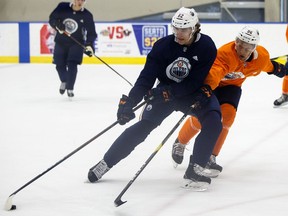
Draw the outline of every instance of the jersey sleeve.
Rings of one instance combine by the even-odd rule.
[[[63,21],[61,20],[60,19],[60,13],[63,7],[64,7],[64,3],[59,3],[55,9],[53,10],[49,16],[49,22],[50,26],[54,28],[55,29],[56,29],[56,25],[57,23]]]
[[[286,38],[288,44],[288,26],[287,24],[286,33]]]
[[[95,30],[95,25],[93,17],[93,16],[87,9],[87,18],[86,23],[87,21],[86,25],[87,35],[86,44],[91,45],[92,45],[97,37],[96,28]]]
[[[217,86],[218,86],[222,78],[224,78],[227,73],[229,73],[231,66],[233,66],[235,63],[233,61],[234,56],[231,56],[231,52],[230,55],[228,50],[227,52],[225,47],[221,47],[223,48],[219,48],[217,52],[217,56],[205,80],[205,84],[209,84],[213,91]]]
[[[157,50],[158,43],[156,42],[153,47],[149,54],[148,54],[146,58],[146,62],[132,89],[131,89],[129,93],[129,97],[132,99],[135,104],[137,104],[142,100],[143,96],[147,94],[148,90],[152,88],[157,78],[157,72],[161,70],[160,64],[161,60],[157,54],[155,50]]]
[[[270,55],[268,51],[263,47],[259,45],[257,50],[259,54],[259,58],[260,58],[258,62],[258,67],[261,68],[261,71],[266,72],[269,74],[273,74],[280,77],[283,77],[285,73],[282,66],[284,66],[276,61],[270,60]]]

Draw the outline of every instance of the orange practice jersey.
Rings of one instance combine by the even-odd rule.
[[[288,44],[288,26],[287,24],[286,33],[286,38]]]
[[[267,50],[263,47],[258,45],[253,55],[253,59],[249,62],[244,62],[239,59],[236,52],[235,47],[235,40],[226,44],[219,48],[217,52],[217,56],[213,64],[205,81],[206,84],[210,85],[213,90],[219,86],[234,85],[240,87],[247,77],[252,76],[257,76],[261,72],[272,72],[274,68],[273,64],[271,63],[269,54]]]

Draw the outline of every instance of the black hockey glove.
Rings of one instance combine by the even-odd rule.
[[[131,120],[135,118],[135,114],[133,110],[133,103],[129,97],[125,95],[122,95],[118,106],[117,117],[120,125],[123,125],[127,123]]]
[[[275,69],[271,72],[268,72],[269,75],[274,74],[272,75],[276,75],[276,76],[281,78],[287,75],[288,75],[288,63],[287,61],[285,65],[284,65],[278,62],[272,60],[271,63],[273,64],[274,68]]]
[[[287,77],[288,73],[288,61],[287,61],[284,67],[286,71],[285,74]]]
[[[198,110],[205,106],[209,100],[213,93],[211,87],[208,85],[203,85],[202,87],[197,90],[194,94],[194,98],[193,102],[191,106],[193,109]]]
[[[171,87],[169,86],[162,86],[160,87],[154,88],[148,91],[147,95],[144,98],[145,100],[150,99],[148,100],[153,100],[160,103],[163,102],[167,102],[173,100],[173,96],[171,92]]]
[[[57,31],[61,34],[63,34],[66,29],[65,24],[63,24],[60,20],[56,23],[55,27]]]
[[[87,56],[92,57],[93,56],[95,51],[93,45],[89,43],[87,43],[85,48],[84,52]]]

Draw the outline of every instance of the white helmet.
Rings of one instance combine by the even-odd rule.
[[[236,38],[238,38],[242,41],[247,43],[252,44],[257,46],[260,40],[259,31],[256,29],[249,26],[245,26],[238,34]]]
[[[172,18],[172,22],[171,23],[173,27],[180,28],[187,28],[191,27],[194,32],[196,24],[200,21],[199,20],[196,12],[192,7],[191,9],[183,7],[179,9]]]

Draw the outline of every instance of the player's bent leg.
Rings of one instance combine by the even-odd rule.
[[[89,169],[88,174],[88,180],[91,182],[95,182],[102,178],[103,175],[105,174],[114,166],[120,161],[128,156],[135,148],[139,144],[144,141],[151,131],[157,127],[155,123],[145,120],[141,120],[125,130],[114,142],[105,154],[102,160],[97,163],[96,165]],[[126,141],[129,140],[129,142]]]

